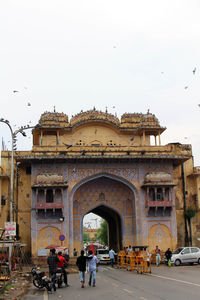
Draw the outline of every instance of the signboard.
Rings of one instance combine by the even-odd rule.
[[[16,222],[5,222],[5,236],[16,236]]]
[[[38,256],[47,256],[48,254],[48,250],[46,249],[38,249]]]
[[[60,242],[61,241],[64,241],[65,239],[65,237],[62,233],[59,237]]]

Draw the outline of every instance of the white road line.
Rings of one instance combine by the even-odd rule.
[[[113,286],[118,287],[120,285],[113,283],[112,284]]]
[[[125,289],[122,289],[126,292],[132,294],[133,292],[129,290]]]
[[[46,289],[44,292],[44,300],[48,300],[48,294]]]
[[[181,280],[173,278],[171,278],[163,276],[153,274],[149,274],[149,276],[152,276],[160,278],[169,280],[178,282],[186,284],[200,287],[200,284],[198,284],[194,283]]]

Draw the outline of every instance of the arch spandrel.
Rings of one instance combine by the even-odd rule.
[[[53,245],[60,244],[59,237],[61,233],[59,229],[55,227],[51,226],[50,226],[42,228],[39,232],[38,243],[38,249],[45,249],[48,245],[55,244]]]

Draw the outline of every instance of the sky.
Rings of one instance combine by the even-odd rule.
[[[75,0],[71,1],[63,0],[1,0],[0,8],[0,116],[10,121],[14,129],[27,124],[32,125],[37,124],[41,114],[45,111],[52,111],[55,105],[56,111],[66,113],[69,117],[81,111],[95,108],[104,111],[107,107],[109,112],[115,114],[119,117],[126,112],[146,113],[148,109],[159,119],[161,126],[168,128],[161,136],[162,144],[176,142],[192,144],[195,165],[200,165],[200,146],[199,142],[200,112],[200,42],[200,1],[196,0],[139,0]],[[18,143],[18,150],[28,150],[32,147],[31,130],[27,138],[19,136]],[[0,139],[4,138],[6,145],[10,149],[10,135],[7,125],[0,123]]]

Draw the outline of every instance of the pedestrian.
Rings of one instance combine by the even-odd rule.
[[[76,257],[77,255],[77,251],[75,247],[73,251],[73,256]]]
[[[67,249],[63,256],[64,256],[64,257],[66,261],[67,264],[69,261],[69,256],[68,249]]]
[[[84,288],[85,282],[85,278],[86,264],[87,258],[88,257],[84,256],[84,250],[81,250],[81,256],[78,257],[76,263],[76,264],[78,267],[80,276],[81,288]]]
[[[129,249],[128,247],[127,252],[132,252],[133,251],[131,245],[129,245]]]
[[[113,267],[114,262],[116,253],[115,253],[113,249],[112,248],[109,252],[110,262],[111,260],[111,266]]]
[[[168,266],[171,266],[171,260],[172,252],[169,247],[168,249],[165,253],[165,254],[167,261]]]
[[[50,254],[47,259],[47,262],[49,266],[49,272],[51,279],[51,291],[53,288],[55,292],[56,290],[55,282],[56,280],[56,275],[57,267],[57,263],[60,262],[60,261],[57,255],[56,256],[56,251],[55,249],[51,249],[50,252]]]
[[[58,253],[58,257],[60,261],[60,262],[57,263],[57,267],[62,269],[62,272],[64,276],[64,283],[66,287],[70,287],[69,286],[67,278],[67,273],[65,269],[67,263],[65,258],[62,256],[62,252],[60,250]]]
[[[156,266],[158,267],[160,263],[161,259],[160,254],[160,250],[157,245],[155,250],[156,258]]]
[[[95,287],[96,281],[96,270],[98,262],[98,260],[95,254],[94,256],[92,250],[89,250],[89,258],[88,256],[89,261],[88,266],[89,264],[89,286],[91,286],[92,278],[93,280],[93,287]]]

